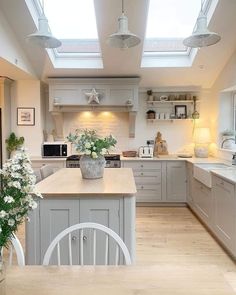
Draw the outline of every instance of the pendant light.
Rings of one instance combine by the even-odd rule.
[[[48,19],[46,17],[44,13],[44,0],[42,2],[42,11],[40,16],[38,19],[38,30],[34,33],[31,34],[27,36],[27,39],[33,43],[43,48],[56,48],[61,46],[61,41],[52,36],[52,34],[50,31],[48,23]]]
[[[125,49],[136,46],[137,45],[141,42],[140,38],[136,35],[132,33],[128,30],[128,18],[125,16],[124,11],[124,0],[122,0],[122,14],[118,19],[118,32],[117,32],[113,34],[108,37],[107,42],[111,47],[122,48],[120,49]]]
[[[191,36],[183,40],[183,44],[188,47],[195,48],[210,46],[215,44],[221,40],[221,38],[217,33],[211,32],[208,30],[207,25],[207,17],[205,13],[203,11],[203,0],[201,0],[201,10],[197,19],[196,28],[196,29]]]

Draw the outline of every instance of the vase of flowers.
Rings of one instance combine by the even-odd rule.
[[[81,130],[77,129],[74,135],[70,133],[67,139],[74,144],[75,144],[76,150],[82,154],[80,161],[80,167],[83,178],[88,179],[93,179],[102,178],[104,170],[105,164],[105,160],[104,155],[107,154],[110,148],[115,146],[117,142],[115,138],[111,135],[103,138],[98,135],[96,130]]]
[[[30,160],[24,149],[21,149],[14,157],[10,159],[3,165],[3,169],[0,170],[1,180],[0,210],[0,254],[5,246],[7,248],[14,233],[17,231],[18,227],[27,217],[29,211],[35,209],[37,206],[37,198],[42,197],[40,193],[36,191],[35,186],[36,178],[32,169]],[[1,253],[0,255],[0,290],[0,294],[4,294],[5,276],[4,266],[2,260]]]

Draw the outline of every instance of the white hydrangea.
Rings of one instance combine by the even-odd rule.
[[[85,148],[87,149],[91,148],[91,144],[88,142],[85,143]]]
[[[8,220],[8,225],[10,226],[14,226],[15,224],[15,220],[11,218]]]
[[[107,153],[107,149],[103,148],[102,147],[101,154],[101,155],[105,155]]]
[[[98,157],[98,156],[96,152],[92,152],[92,154],[91,154],[93,159],[99,158]]]
[[[85,151],[85,155],[90,155],[91,153],[91,151],[87,149]]]
[[[7,215],[7,213],[3,210],[1,210],[0,213],[0,218],[5,218]]]
[[[5,196],[4,198],[4,202],[6,203],[10,203],[9,204],[14,202],[14,198],[10,196]]]

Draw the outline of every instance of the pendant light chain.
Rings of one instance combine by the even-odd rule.
[[[124,12],[124,0],[122,0],[122,15]]]

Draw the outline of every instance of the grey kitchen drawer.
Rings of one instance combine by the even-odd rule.
[[[142,169],[152,170],[161,169],[161,163],[156,161],[151,162],[149,161],[139,160],[141,161],[134,161],[124,162],[124,167],[128,167],[133,169],[136,170],[144,170]]]

